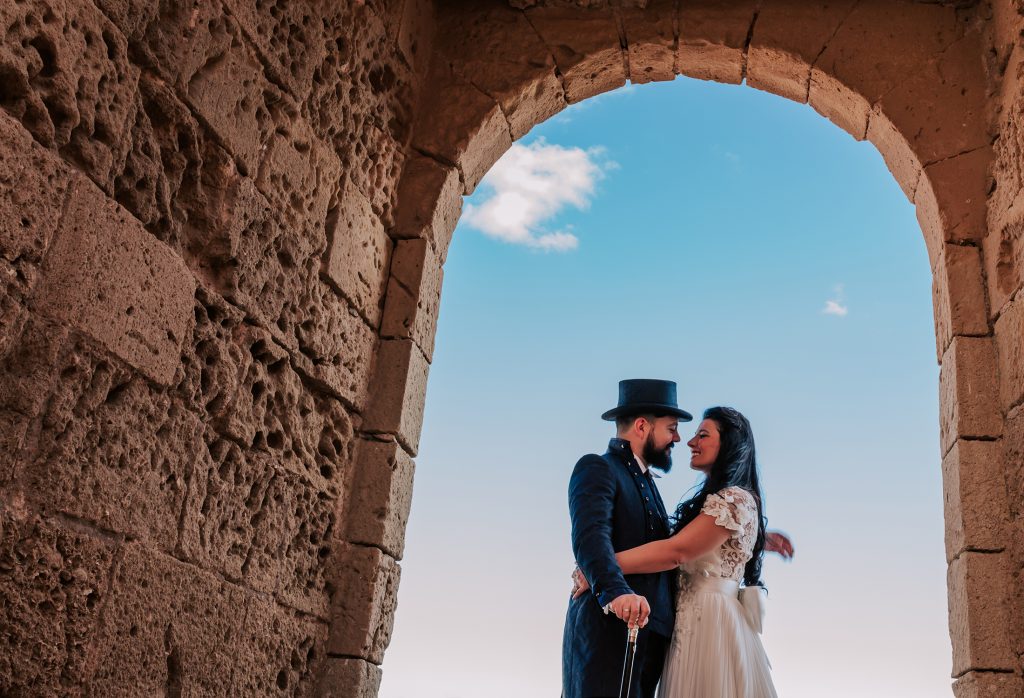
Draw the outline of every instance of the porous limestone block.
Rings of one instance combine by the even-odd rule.
[[[358,545],[345,545],[336,550],[337,558],[331,563],[334,574],[332,597],[332,615],[327,650],[330,654],[362,658],[379,665],[391,638],[401,569],[397,562],[377,548]]]
[[[347,184],[339,202],[327,219],[328,244],[321,272],[366,319],[374,328],[380,324],[392,245],[379,219],[373,212],[369,201],[353,185]]]
[[[415,466],[411,458],[397,442],[392,440],[361,439],[357,447],[356,464],[347,510],[346,539],[353,543],[378,547],[397,560],[401,559],[404,551],[405,531],[410,510]]]
[[[429,362],[432,358],[443,277],[441,263],[426,239],[399,240],[393,257],[381,332],[383,338],[412,339],[423,352]]]
[[[195,280],[179,256],[145,231],[137,221],[88,181],[80,177],[73,184],[65,215],[43,266],[43,277],[31,305],[40,312],[63,321],[89,335],[154,381],[166,385],[171,381],[179,364],[181,347],[192,320]]]
[[[11,507],[0,503],[0,599],[0,618],[4,647],[0,655],[0,695],[66,695],[69,687],[80,686],[88,674],[88,648],[94,642],[101,611],[109,595],[108,581],[115,554],[115,542],[30,513],[22,504]]]
[[[1012,671],[1016,669],[1016,658],[1013,651],[1009,631],[1010,616],[1008,556],[1004,553],[968,552],[963,553],[950,563],[948,574],[950,632],[953,640],[953,675],[958,676],[972,670],[989,670]]]
[[[954,336],[965,335],[981,336],[988,333],[986,302],[980,250],[976,247],[946,243],[942,245],[933,274],[933,305],[936,333],[937,354],[940,361]]]
[[[953,446],[942,461],[944,507],[946,527],[945,539],[947,561],[951,561],[966,550],[1002,550],[1010,530],[1010,517],[1004,473],[1003,445],[998,441],[977,441],[960,439]]]
[[[991,337],[968,337],[958,336],[953,339],[943,357],[940,373],[940,428],[942,451],[944,455],[958,438],[996,438],[1002,433],[1002,418],[996,397],[998,389],[995,348]]]
[[[394,435],[413,456],[417,452],[422,423],[429,364],[419,347],[410,339],[397,340],[383,340],[378,351],[374,375],[369,393],[369,403],[363,420],[363,429],[368,432]]]

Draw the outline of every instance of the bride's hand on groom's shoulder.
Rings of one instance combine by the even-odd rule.
[[[572,592],[572,598],[577,599],[591,589],[589,583],[581,570],[578,566],[573,569],[572,576],[573,583]]]
[[[794,547],[790,538],[785,534],[779,531],[766,531],[765,538],[765,551],[779,554],[784,560],[792,560],[794,553]]]

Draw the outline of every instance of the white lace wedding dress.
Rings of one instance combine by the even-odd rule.
[[[778,698],[769,673],[770,667],[759,635],[748,621],[738,597],[739,583],[756,541],[758,526],[756,501],[751,493],[739,487],[730,487],[708,497],[701,511],[714,517],[717,524],[731,530],[732,536],[716,550],[680,567],[675,626],[657,698]]]

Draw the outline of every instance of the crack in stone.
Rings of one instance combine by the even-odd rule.
[[[119,546],[124,542],[138,541],[138,537],[131,534],[123,533],[110,529],[104,528],[95,522],[70,514],[61,511],[50,513],[33,508],[40,516],[51,517],[72,530],[91,535],[113,546]]]
[[[813,74],[818,62],[851,15],[861,6],[863,0],[856,0],[847,12],[841,19],[829,37],[827,38],[822,47],[811,63],[809,67],[806,89],[806,103],[811,102],[809,97]]]
[[[124,558],[124,549],[119,543],[113,552],[110,568],[106,576],[106,590],[96,614],[95,630],[92,634],[85,652],[88,663],[88,674],[90,681],[96,667],[91,664],[97,649],[96,645],[99,641],[100,631],[105,626],[106,614],[113,592],[114,580]]]
[[[380,665],[367,658],[362,656],[329,652],[325,652],[327,657],[335,659],[344,659],[357,660],[375,666],[380,666]]]
[[[922,169],[925,169],[934,165],[946,162],[950,160],[982,150],[991,146],[988,144],[973,147],[945,157],[930,161],[929,161],[922,165]]]
[[[619,40],[620,54],[622,59],[626,80],[632,83],[628,41],[621,13],[621,8],[615,7],[612,11],[612,15],[615,22],[617,32]]]
[[[1024,405],[1024,395],[1022,397],[1010,404],[1004,412],[1003,411],[1004,418],[1012,412],[1023,405]]]
[[[456,169],[459,174],[460,185],[460,191],[465,191],[466,179],[465,174],[460,164],[451,161],[439,154],[430,151],[423,148],[413,146],[412,150],[417,153],[432,160],[445,167],[450,167]]]
[[[234,20],[236,28],[240,32],[259,61],[263,72],[263,77],[297,101],[300,99],[283,83],[275,78],[270,59],[263,52],[254,38],[239,19],[232,11],[230,5],[226,3],[222,6],[226,15]]]
[[[562,88],[562,99],[566,106],[570,106],[566,96],[567,94],[564,76],[560,70],[553,51],[544,38],[533,23],[525,9],[519,9],[528,24],[534,32],[542,46],[546,49],[554,67],[554,73]]]
[[[884,114],[884,112],[879,105],[890,95],[910,81],[918,77],[914,72],[903,76],[899,81],[895,83],[872,103],[869,108],[869,114],[878,108],[879,113]],[[935,55],[936,58],[942,56],[950,49],[961,42],[967,40],[973,31],[973,29],[966,32],[961,36],[953,40],[948,44],[939,50]],[[909,139],[905,139],[909,143]]]
[[[1015,670],[994,668],[974,667],[970,667],[965,670],[952,676],[954,679],[962,677],[969,673],[1009,674],[1015,674]]]
[[[166,657],[166,670],[167,668],[165,695],[169,698],[180,698],[182,691],[182,677],[181,654],[173,636],[173,623],[168,623],[164,635],[164,649]]]
[[[673,7],[673,19],[672,23],[673,27],[673,75],[676,76],[680,75],[680,69],[678,56],[681,32],[681,24],[680,20],[681,6],[681,0],[674,0]]]
[[[749,26],[747,32],[742,50],[741,75],[741,83],[745,84],[747,79],[747,70],[749,50],[752,40],[755,28],[761,9],[761,1],[755,5],[755,9]]]
[[[499,99],[477,84],[470,78],[458,76],[462,80],[492,101],[501,113],[505,122],[507,131],[511,142],[514,143],[517,139],[513,137],[512,127],[509,117]]]

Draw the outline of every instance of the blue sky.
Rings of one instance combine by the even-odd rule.
[[[753,89],[679,78],[671,83],[629,86],[572,107],[527,134],[470,198],[449,253],[393,641],[384,661],[383,698],[459,698],[558,695],[561,633],[572,565],[566,499],[567,478],[580,454],[603,451],[613,430],[598,415],[615,404],[618,379],[654,376],[678,381],[681,405],[696,413],[713,404],[731,404],[749,416],[755,430],[770,525],[790,532],[798,549],[793,563],[767,560],[764,573],[770,596],[764,639],[780,694],[787,698],[949,695],[950,660],[946,607],[935,350],[927,253],[914,213],[873,146],[855,140],[808,108]],[[677,502],[696,481],[681,448],[675,468],[659,485],[666,502]]]

